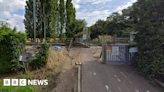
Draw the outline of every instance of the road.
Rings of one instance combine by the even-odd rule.
[[[93,48],[80,48],[82,49],[76,48],[72,48],[70,52],[69,51],[70,56],[78,60],[78,54],[80,51],[81,61],[83,63],[82,68],[82,92],[159,92],[155,87],[146,80],[136,71],[135,72],[133,68],[134,67],[123,64],[113,63],[101,64],[97,59],[93,57]],[[99,54],[101,50],[102,49],[98,49]]]

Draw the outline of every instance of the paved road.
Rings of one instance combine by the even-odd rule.
[[[76,59],[77,59],[78,55],[77,53],[81,52],[81,62],[83,63],[82,70],[82,92],[159,92],[158,90],[140,75],[135,71],[132,70],[134,70],[132,66],[130,66],[122,64],[114,64],[112,63],[102,64],[95,58],[93,58],[93,49],[91,48],[83,48],[79,49],[77,48],[73,48],[70,52],[69,54]],[[100,53],[100,48],[99,51]]]

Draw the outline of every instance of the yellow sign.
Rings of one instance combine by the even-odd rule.
[[[83,33],[86,34],[87,34],[87,30],[86,32]]]
[[[88,28],[84,27],[83,30],[83,34],[88,34]]]

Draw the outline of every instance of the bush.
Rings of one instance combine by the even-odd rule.
[[[158,79],[162,81],[163,80],[164,82],[164,46],[163,48],[162,43],[164,40],[164,23],[162,22],[164,17],[164,13],[159,12],[163,10],[161,7],[163,6],[164,2],[163,0],[156,0],[156,3],[152,2],[153,1],[142,0],[138,0],[137,6],[139,6],[139,8],[134,8],[134,12],[138,12],[138,13],[136,13],[139,20],[135,26],[135,30],[139,31],[138,32],[136,35],[135,40],[137,43],[138,52],[136,55],[136,61],[134,65],[135,65],[138,70],[139,70],[146,76],[151,80],[155,79],[154,78]],[[141,8],[142,6],[142,10],[139,10]],[[153,14],[148,14],[151,13]],[[137,11],[141,11],[139,12]],[[157,10],[159,11],[156,11]],[[162,17],[159,17],[160,16]]]
[[[20,65],[19,62],[19,57],[21,53],[22,49],[21,47],[22,43],[25,43],[26,42],[25,38],[26,40],[26,34],[20,33],[21,32],[15,33],[16,32],[7,27],[7,25],[2,25],[0,28],[0,34],[1,32],[0,37],[0,73],[3,74],[10,73],[12,71],[16,71],[20,70],[23,66],[24,65]]]
[[[35,59],[29,64],[31,65],[33,70],[37,68],[43,67],[46,66],[46,61],[49,54],[49,49],[51,45],[47,43],[43,43],[41,46],[41,49],[40,49],[38,54],[36,54],[36,59]]]

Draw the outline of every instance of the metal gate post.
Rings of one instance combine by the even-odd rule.
[[[106,64],[106,44],[102,44],[102,64]]]
[[[129,56],[128,49],[128,45],[124,45],[126,46],[126,54],[125,52],[126,58],[126,62],[124,63],[128,63],[129,61]]]
[[[114,39],[114,46],[115,44],[115,37]]]

